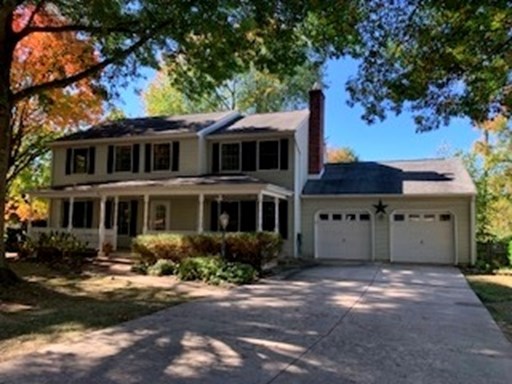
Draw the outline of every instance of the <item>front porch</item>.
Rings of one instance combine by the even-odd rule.
[[[155,185],[155,181],[111,183],[93,186],[76,186],[59,189],[44,190],[33,192],[31,196],[50,199],[50,213],[47,227],[43,228],[29,226],[28,233],[31,238],[36,238],[42,234],[52,231],[66,231],[72,233],[102,255],[105,247],[109,246],[113,250],[130,249],[132,238],[140,234],[150,234],[168,232],[187,234],[220,231],[218,223],[220,215],[225,212],[229,215],[230,219],[226,230],[235,232],[272,231],[279,232],[286,240],[289,236],[288,219],[289,211],[287,202],[292,193],[278,186],[247,180],[246,176],[216,177],[193,178],[203,182],[190,184],[191,178],[184,178],[187,182],[176,183],[174,178],[172,185],[168,182]]]

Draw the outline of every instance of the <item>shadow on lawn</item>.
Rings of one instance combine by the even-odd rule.
[[[84,287],[79,284],[95,284],[94,277],[68,275],[48,269],[43,266],[37,266],[17,265],[18,272],[26,277],[30,276],[31,281],[25,280],[16,285],[0,291],[0,340],[5,340],[23,335],[52,334],[65,331],[93,330],[115,324],[151,313],[157,310],[185,301],[185,297],[169,288],[164,291],[160,288],[142,287],[130,287],[128,283],[120,281],[126,286],[113,286],[109,289],[95,291]]]

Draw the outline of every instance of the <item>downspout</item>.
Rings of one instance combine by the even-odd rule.
[[[474,265],[476,261],[476,225],[476,200],[474,194],[471,198],[470,207],[470,260],[470,265]]]
[[[301,251],[299,244],[299,239],[301,231],[301,219],[301,181],[302,177],[301,158],[302,154],[299,146],[297,142],[296,131],[294,137],[295,156],[294,179],[294,234],[292,242],[292,253],[295,258],[299,258]]]

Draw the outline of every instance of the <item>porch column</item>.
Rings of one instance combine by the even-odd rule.
[[[257,230],[258,232],[262,232],[263,228],[263,195],[264,194],[260,193],[258,195],[258,213]]]
[[[70,197],[69,200],[68,220],[68,229],[67,227],[68,232],[71,232],[73,228],[73,219],[74,201],[74,197]]]
[[[217,205],[217,215],[216,219],[217,225],[217,232],[220,232],[221,230],[221,226],[219,220],[220,220],[221,210],[221,204],[223,200],[223,196],[221,195],[219,195],[216,200],[218,204]]]
[[[149,202],[149,195],[145,194],[144,197],[144,204],[143,223],[143,234],[147,234],[148,228],[148,222],[149,208],[148,210]]]
[[[114,233],[113,237],[114,241],[113,242],[113,248],[116,252],[117,248],[117,244],[118,228],[118,215],[119,197],[115,195],[114,202],[114,209],[113,228]]]
[[[104,256],[103,246],[105,242],[105,220],[106,200],[106,196],[101,196],[100,203],[99,225],[98,257],[99,256]]]
[[[274,200],[274,210],[275,216],[274,218],[275,222],[274,231],[275,233],[279,233],[279,198],[275,197]]]
[[[198,225],[197,232],[199,233],[203,233],[204,229],[204,195],[200,193],[199,197],[198,216]]]

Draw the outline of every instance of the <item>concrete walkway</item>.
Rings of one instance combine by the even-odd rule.
[[[453,268],[415,267],[369,265],[365,266],[330,266],[308,269],[285,281],[269,280],[257,285],[239,288],[220,298],[191,302],[104,331],[92,333],[73,343],[55,345],[19,359],[0,364],[0,383],[194,383],[464,383],[509,384],[512,377],[512,345],[505,338],[458,271]]]

